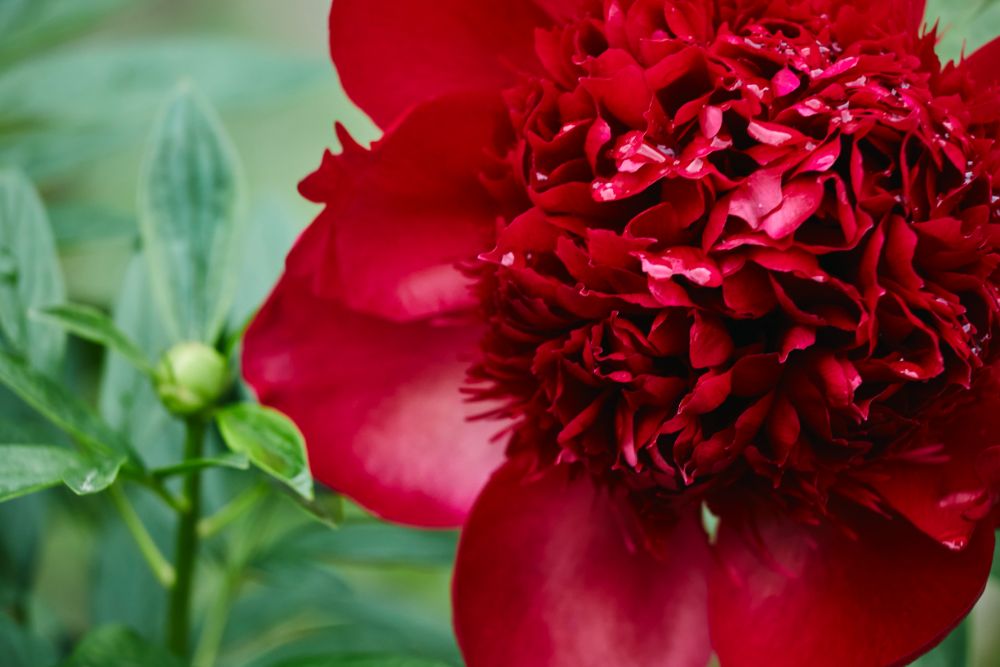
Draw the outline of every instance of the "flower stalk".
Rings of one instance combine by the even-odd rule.
[[[188,655],[190,640],[190,625],[192,592],[200,540],[198,530],[201,508],[201,473],[195,470],[185,478],[184,493],[187,505],[186,511],[180,512],[176,544],[176,580],[171,590],[167,622],[167,639],[169,648],[175,654],[182,657]],[[184,455],[185,461],[201,457],[204,442],[205,424],[201,419],[194,417],[186,420],[186,438]]]

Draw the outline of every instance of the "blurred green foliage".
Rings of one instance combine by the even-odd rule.
[[[42,197],[4,198],[0,187],[0,209],[18,206],[27,231],[0,228],[0,270],[32,277],[31,289],[14,294],[0,285],[1,337],[15,348],[30,339],[34,366],[58,370],[63,394],[100,406],[100,415],[154,468],[176,461],[184,432],[162,407],[148,381],[122,356],[64,336],[48,322],[23,318],[26,307],[51,305],[67,298],[107,311],[143,354],[158,359],[183,321],[164,323],[153,298],[172,286],[155,286],[137,250],[149,202],[137,202],[143,151],[158,114],[179,83],[198,90],[220,113],[241,162],[246,214],[223,211],[244,226],[238,281],[220,288],[220,299],[235,303],[222,323],[213,304],[190,325],[210,338],[221,329],[238,332],[278,276],[286,249],[316,211],[295,194],[295,183],[318,163],[323,149],[335,141],[331,126],[339,119],[363,142],[377,137],[377,129],[345,99],[326,57],[325,16],[329,0],[0,0],[0,168],[14,168],[4,179],[30,179]],[[204,474],[208,513],[235,497],[247,503],[223,533],[209,522],[201,527],[208,543],[196,587],[194,622],[202,639],[195,650],[195,664],[229,667],[440,667],[461,665],[449,624],[448,584],[456,543],[454,533],[413,531],[382,523],[327,493],[310,503],[237,471],[218,468]],[[0,663],[4,667],[115,667],[176,664],[160,650],[167,599],[127,531],[105,501],[60,490],[0,504]],[[994,667],[1000,663],[1000,585],[992,582],[974,614],[934,652],[917,662],[922,667]],[[956,59],[1000,33],[1000,1],[929,0],[929,21],[940,17],[942,55]],[[21,401],[0,388],[0,442],[65,444],[66,439]],[[129,498],[160,550],[172,552],[172,513],[148,493],[129,491]],[[212,433],[206,459],[224,456],[223,443]],[[4,253],[3,240],[12,237],[33,246]],[[28,256],[42,259],[22,267],[14,262]]]
[[[18,273],[20,293],[0,292],[4,337],[38,357],[33,365],[58,372],[59,386],[48,386],[40,403],[65,399],[71,431],[91,422],[68,403],[91,403],[151,469],[176,462],[184,435],[160,404],[149,382],[125,357],[65,336],[48,319],[26,317],[27,310],[73,300],[97,308],[48,313],[78,334],[156,360],[170,344],[179,323],[211,340],[222,329],[237,333],[275,281],[294,237],[316,211],[296,195],[295,183],[317,164],[338,119],[368,141],[378,134],[367,119],[347,103],[325,56],[324,1],[213,0],[3,0],[0,4],[0,165],[17,184],[18,200],[0,198],[23,229],[4,229],[1,238],[34,245],[0,254],[0,270]],[[231,666],[437,667],[460,664],[448,618],[448,581],[455,548],[455,534],[418,532],[386,525],[326,493],[309,503],[240,471],[220,468],[204,473],[206,516],[236,497],[242,511],[217,514],[198,525],[207,540],[194,594],[195,664]],[[0,506],[0,665],[7,667],[116,667],[176,664],[161,650],[167,598],[106,499],[78,497],[65,490],[23,497]],[[172,176],[142,170],[142,157],[160,111],[180,83],[203,94],[234,138],[230,160],[242,161],[243,210],[219,211],[243,227],[236,282],[221,286],[218,298],[232,309],[206,303],[200,314],[180,313],[169,328],[161,317],[145,263],[139,260],[140,224],[171,201],[136,201],[141,172],[157,187]],[[25,403],[0,389],[0,441],[63,444],[68,441]],[[172,552],[174,515],[149,493],[129,488],[127,496],[160,552]],[[31,471],[44,486],[62,475],[70,450],[62,449]],[[247,467],[228,458],[216,432],[210,434],[205,464]],[[99,313],[112,312],[115,327],[133,340],[123,344]],[[186,221],[179,211],[166,211],[170,222]],[[11,263],[23,257],[42,258],[20,267]]]

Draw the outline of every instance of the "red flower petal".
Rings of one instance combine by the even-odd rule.
[[[926,0],[891,0],[887,4],[893,11],[898,12],[898,16],[904,20],[906,25],[914,34],[918,33],[924,21],[926,13]]]
[[[841,21],[847,25],[860,18],[891,31],[896,30],[904,30],[917,35],[924,22],[926,10],[926,0],[830,0],[830,4],[847,10],[841,16]],[[850,26],[855,29],[860,29],[861,25]]]
[[[329,229],[325,258],[315,269],[315,289],[321,296],[337,298],[353,309],[399,321],[408,321],[472,306],[473,300],[467,283],[454,264],[470,260],[491,247],[496,215],[495,204],[478,178],[487,163],[486,147],[503,120],[503,108],[498,96],[466,93],[443,97],[415,108],[367,152],[341,133],[345,153],[338,156],[326,155],[320,169],[304,181],[300,190],[312,200],[326,203]]]
[[[710,623],[714,647],[725,667],[800,667],[883,666],[904,663],[941,641],[971,608],[986,585],[993,553],[993,532],[981,529],[965,551],[951,552],[899,519],[887,520],[866,511],[856,511],[849,527],[858,534],[853,538],[833,526],[806,527],[782,512],[756,507],[753,516],[723,515],[717,544],[720,566],[710,582]]]
[[[330,16],[330,43],[332,56],[345,89],[351,98],[382,127],[386,127],[413,104],[432,99],[446,93],[465,90],[498,91],[513,81],[514,73],[533,62],[534,28],[549,21],[531,0],[508,0],[504,2],[471,2],[467,0],[436,0],[432,3],[416,0],[337,0],[333,4]]]
[[[982,86],[1000,84],[1000,38],[997,38],[976,51],[964,61],[962,65],[963,69],[969,73],[974,82]]]
[[[305,433],[314,477],[388,519],[421,526],[439,527],[460,525],[483,483],[502,458],[503,448],[488,441],[500,428],[496,422],[468,421],[469,416],[484,409],[483,405],[468,404],[460,392],[468,363],[460,357],[473,352],[481,335],[475,326],[438,326],[428,323],[398,324],[353,312],[314,293],[311,280],[320,258],[322,228],[319,223],[308,229],[289,258],[288,270],[246,335],[243,365],[245,377],[263,402],[289,415]]]
[[[583,16],[585,12],[600,12],[601,4],[598,0],[535,0],[536,4],[540,7],[556,20],[563,21],[569,21]]]
[[[995,468],[984,464],[984,458],[989,458],[988,450],[1000,444],[1000,385],[994,372],[979,382],[970,396],[964,397],[958,408],[931,420],[928,432],[920,432],[914,437],[919,440],[905,449],[927,452],[927,461],[895,461],[877,466],[871,485],[891,506],[934,539],[954,548],[964,547],[971,538],[978,524],[993,503],[993,494],[1000,479]]]
[[[588,477],[570,477],[565,467],[554,468],[541,476],[528,479],[515,461],[498,470],[475,505],[460,542],[454,589],[456,631],[469,667],[605,667],[616,664],[631,667],[704,667],[710,654],[705,618],[706,576],[711,557],[701,528],[693,518],[684,519],[662,536],[663,551],[657,557],[641,545],[628,543],[629,510],[596,488]]]

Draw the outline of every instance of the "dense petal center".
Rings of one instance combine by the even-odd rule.
[[[998,327],[997,269],[1000,259],[996,175],[999,169],[997,91],[975,89],[961,71],[934,56],[935,35],[888,29],[854,6],[818,12],[816,2],[720,3],[607,0],[602,12],[539,34],[535,46],[546,75],[528,77],[506,95],[516,137],[487,179],[499,191],[517,191],[522,204],[500,228],[496,247],[477,270],[480,295],[491,320],[482,361],[472,373],[482,396],[506,399],[505,413],[518,419],[511,450],[533,449],[545,464],[583,462],[598,480],[626,484],[645,498],[700,498],[736,483],[757,480],[804,507],[822,511],[831,492],[872,505],[866,475],[874,462],[900,458],[929,461],[942,457],[940,448],[913,445],[929,407],[975,384],[995,355],[989,344]]]

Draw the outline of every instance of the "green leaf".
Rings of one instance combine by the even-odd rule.
[[[5,0],[0,5],[0,62],[11,60],[58,41],[69,39],[133,0],[88,0],[84,2],[77,0]]]
[[[420,658],[405,657],[381,654],[362,654],[358,655],[333,655],[299,658],[275,663],[272,667],[449,667],[446,663]]]
[[[309,470],[304,438],[293,422],[279,412],[259,405],[244,403],[224,408],[217,413],[216,421],[223,439],[232,451],[246,454],[254,465],[283,482],[303,497],[310,500],[314,497],[312,477]]]
[[[147,637],[159,637],[167,614],[167,597],[163,593],[163,588],[142,556],[133,536],[121,520],[106,521],[92,536],[99,546],[88,569],[91,580],[89,600],[86,611],[92,627],[118,623],[126,618],[130,628]],[[144,490],[123,486],[122,491],[127,494],[133,507],[160,550],[168,554],[173,546],[176,516],[172,510]]]
[[[162,649],[150,643],[129,629],[117,626],[108,626],[94,631],[87,636],[76,649],[70,659],[63,663],[62,667],[182,667],[182,662]]]
[[[56,654],[53,648],[48,642],[30,635],[5,614],[0,614],[0,658],[4,667],[42,667],[52,664]]]
[[[287,203],[276,197],[264,197],[254,201],[249,219],[239,272],[239,286],[229,324],[230,331],[239,332],[259,308],[272,289],[284,270],[286,256],[303,228],[298,214],[288,208]]]
[[[199,89],[210,95],[213,103],[222,108],[239,110],[266,105],[282,108],[295,91],[316,84],[326,85],[329,63],[322,58],[304,58],[262,48],[259,42],[216,36],[210,37],[187,37],[118,39],[55,50],[0,72],[0,97],[6,102],[0,110],[0,118],[26,125],[31,123],[97,129],[100,134],[123,123],[116,134],[137,129],[133,123],[148,124],[163,103],[163,96],[182,80],[190,80]],[[73,99],[75,104],[66,104],[66,99]],[[65,0],[79,4],[81,0]]]
[[[156,128],[140,181],[139,197],[140,229],[155,294],[167,325],[176,341],[200,341],[211,344],[219,337],[232,303],[236,286],[241,219],[240,203],[242,190],[239,162],[234,149],[214,111],[186,85],[169,102]]]
[[[180,422],[170,417],[159,400],[149,379],[118,355],[107,355],[104,361],[99,400],[100,413],[107,422],[126,437],[138,450],[144,461],[151,467],[170,465],[176,462],[176,443],[183,441],[183,429]],[[151,292],[147,268],[141,257],[136,256],[131,261],[127,269],[119,298],[114,310],[114,321],[117,327],[131,338],[149,358],[159,358],[169,343]]]
[[[70,449],[38,445],[2,445],[0,449],[0,502],[10,500],[24,495],[56,486],[62,483],[64,472],[81,463],[78,455]]]
[[[213,457],[186,460],[178,464],[159,468],[150,471],[154,477],[163,478],[181,475],[210,468],[227,468],[241,470],[248,470],[250,461],[244,453],[229,453]]]
[[[96,457],[111,459],[111,465],[124,461],[129,448],[127,444],[84,403],[70,393],[66,388],[32,369],[10,355],[0,353],[0,381],[66,433],[74,437]]]
[[[339,494],[320,489],[315,492],[315,496],[311,501],[297,495],[292,496],[297,506],[312,518],[330,528],[337,528],[344,522],[344,498]]]
[[[102,244],[111,241],[132,242],[138,235],[138,228],[134,217],[106,207],[87,203],[72,202],[51,205],[48,210],[56,242],[60,249],[72,249],[89,244]]]
[[[275,546],[279,556],[285,558],[295,558],[306,561],[328,561],[376,566],[387,565],[412,565],[446,567],[453,562],[457,546],[457,533],[450,531],[432,531],[420,530],[375,521],[363,523],[346,522],[336,530],[306,530]]]
[[[929,0],[927,4],[926,20],[929,26],[940,20],[939,34],[940,39],[936,52],[945,60],[957,60],[964,53],[968,55],[996,37],[1000,24],[1000,4],[994,0],[973,0],[966,2],[954,2],[950,0]]]
[[[64,176],[79,168],[91,169],[98,158],[131,147],[143,139],[163,100],[163,95],[183,79],[190,79],[220,109],[242,113],[265,107],[287,108],[295,94],[327,84],[328,63],[319,58],[302,58],[265,50],[254,42],[216,37],[208,38],[146,38],[140,41],[114,40],[59,50],[0,71],[0,125],[14,130],[0,133],[0,164],[17,165],[38,180]],[[83,5],[82,0],[65,0]]]
[[[933,650],[920,658],[913,663],[912,667],[967,667],[968,662],[970,642],[969,638],[970,626],[969,621],[964,621],[939,645]]]
[[[440,660],[447,664],[458,664],[458,653],[447,616],[447,573],[434,573],[432,583],[424,572],[417,579],[423,587],[432,586],[442,594],[440,610],[428,608],[426,592],[416,593],[395,582],[387,586],[367,585],[360,580],[346,583],[341,573],[309,563],[285,561],[254,566],[260,583],[246,591],[233,607],[223,664],[242,667],[270,667],[282,661],[311,656],[346,655],[388,653]],[[315,530],[327,530],[314,525]]]
[[[89,495],[103,491],[112,485],[116,480],[124,462],[124,458],[102,458],[93,460],[83,457],[81,464],[72,466],[64,472],[63,481],[76,495]]]
[[[34,495],[12,502],[0,504],[0,606],[12,609],[27,603],[29,593],[34,585],[40,564],[40,549],[47,524],[47,512],[50,499],[42,495]]]
[[[61,330],[48,324],[30,321],[27,316],[29,309],[57,304],[65,300],[65,292],[54,241],[44,208],[35,189],[20,171],[0,171],[0,349],[5,340],[10,352],[28,359],[34,367],[47,371],[55,369],[61,360],[66,336]]]
[[[112,484],[117,476],[121,464],[105,461],[98,463],[91,462],[76,452],[65,448],[40,445],[0,445],[0,502],[8,500],[65,483],[75,494],[84,495],[100,492]]]
[[[119,353],[137,368],[148,373],[152,373],[152,366],[143,351],[122,332],[118,329],[112,320],[100,310],[87,306],[69,304],[47,308],[33,312],[37,318],[51,321],[79,337],[106,347]]]
[[[1000,635],[996,631],[998,619],[1000,619],[1000,580],[994,577],[990,579],[982,596],[971,614],[968,622],[972,640],[970,667],[993,667],[1000,664]]]

